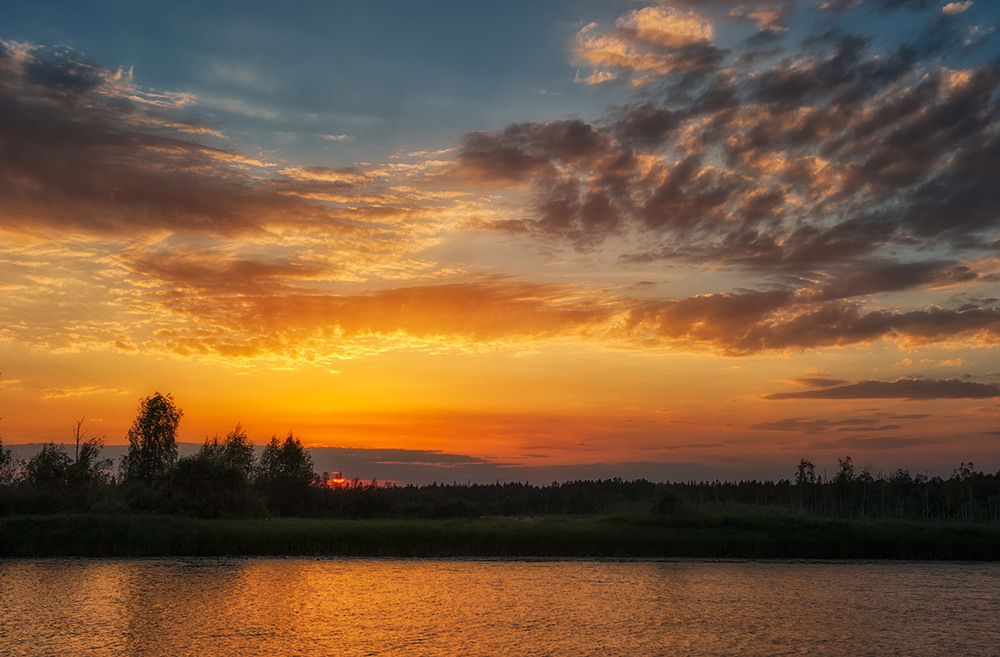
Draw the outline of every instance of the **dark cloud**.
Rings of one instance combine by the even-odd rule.
[[[951,262],[897,262],[869,261],[842,268],[829,268],[822,275],[824,282],[813,288],[805,288],[800,294],[801,298],[818,301],[848,298],[885,292],[941,287],[975,281],[979,276],[967,266]]]
[[[943,399],[984,399],[1000,397],[1000,385],[947,379],[943,380],[901,378],[893,381],[872,380],[812,390],[764,395],[766,399],[775,400],[798,399],[901,399],[909,401]]]
[[[904,340],[914,343],[931,343],[955,340],[974,335],[988,335],[1000,339],[1000,308],[978,308],[952,310],[941,308],[904,312],[884,310],[866,312],[864,306],[854,301],[840,300],[811,303],[798,303],[794,291],[780,290],[714,294],[675,300],[637,302],[628,315],[626,325],[631,334],[670,343],[715,350],[733,356],[749,355],[766,351],[796,350],[863,343],[885,338]]]
[[[650,103],[642,103],[625,111],[619,121],[613,126],[617,139],[627,148],[643,151],[655,151],[670,138],[675,130],[682,125],[684,118],[682,114],[675,110]]]
[[[187,102],[182,95],[154,94],[134,87],[129,73],[89,63],[69,50],[21,49],[0,45],[0,205],[0,225],[9,230],[70,229],[95,234],[138,234],[161,231],[227,236],[242,233],[262,233],[272,224],[304,224],[321,218],[332,229],[337,222],[324,208],[284,192],[295,191],[293,184],[283,187],[247,173],[260,163],[208,144],[213,132],[208,127],[174,118],[175,110]]]
[[[829,29],[783,59],[754,58],[749,52],[713,54],[724,59],[693,79],[674,69],[662,71],[660,93],[644,93],[640,102],[614,109],[602,121],[520,124],[495,134],[477,133],[466,138],[458,157],[458,170],[473,179],[517,185],[537,195],[533,211],[497,226],[590,248],[631,230],[644,237],[645,251],[626,255],[630,262],[676,259],[727,265],[765,272],[860,265],[874,275],[867,287],[897,290],[940,283],[935,277],[969,280],[970,272],[940,270],[944,263],[892,263],[888,250],[946,245],[956,249],[987,248],[1000,228],[1000,192],[994,182],[1000,173],[1000,107],[995,91],[1000,80],[997,61],[990,59],[969,68],[967,57],[981,46],[958,34],[957,23],[930,7],[926,27],[911,41],[879,53],[872,37]],[[842,267],[827,293],[833,298],[865,294],[862,274]],[[779,6],[744,6],[731,16],[780,26],[788,13]],[[923,3],[884,1],[884,10],[923,8]],[[752,70],[721,74],[721,67],[751,61]],[[692,40],[688,47],[708,47],[706,40]]]
[[[226,258],[217,252],[208,250],[200,252],[190,249],[178,249],[167,252],[137,254],[128,264],[130,269],[150,279],[167,283],[173,291],[188,290],[202,294],[209,292],[224,294],[228,292],[247,293],[273,293],[296,290],[294,283],[324,278],[330,274],[329,270],[313,265],[296,262],[265,262],[244,258]]]
[[[852,418],[839,420],[819,419],[812,420],[796,418],[789,418],[749,425],[748,429],[767,431],[778,431],[802,433],[820,433],[832,429],[838,431],[849,431],[870,430],[872,426],[876,424],[875,420],[863,418]]]
[[[847,381],[839,379],[834,379],[818,377],[814,377],[812,378],[805,378],[795,379],[795,383],[807,387],[823,388],[824,387],[831,387],[847,383]]]

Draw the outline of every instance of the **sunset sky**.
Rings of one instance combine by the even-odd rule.
[[[848,454],[859,467],[948,474],[963,461],[992,472],[1000,468],[1000,22],[1000,3],[984,0],[633,1],[629,0],[288,2],[31,1],[0,4],[0,437],[5,444],[70,441],[76,420],[111,444],[122,444],[141,397],[169,391],[184,411],[179,440],[193,443],[242,423],[256,443],[292,431],[309,447],[332,447],[322,465],[364,478],[515,480],[613,476],[661,478],[791,477],[800,457],[832,470]]]

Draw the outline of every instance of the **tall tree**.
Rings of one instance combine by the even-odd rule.
[[[234,429],[225,437],[224,451],[227,464],[236,469],[249,481],[252,477],[255,464],[254,448],[242,425],[238,423]]]
[[[128,481],[148,480],[165,475],[176,462],[178,453],[176,438],[177,430],[183,411],[177,407],[171,395],[163,395],[158,392],[140,401],[137,415],[128,433],[129,449],[123,460],[123,476]]]
[[[257,466],[255,478],[256,487],[262,494],[270,511],[285,515],[301,514],[308,503],[314,490],[311,485],[316,478],[312,458],[290,431],[283,443],[275,435],[262,450]]]
[[[307,485],[313,482],[315,476],[314,467],[311,455],[304,449],[299,439],[290,432],[283,442],[273,435],[270,441],[263,449],[259,461],[257,471],[257,481],[262,482],[279,482],[295,483]]]

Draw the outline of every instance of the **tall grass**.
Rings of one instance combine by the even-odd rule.
[[[989,525],[824,519],[784,515],[685,515],[668,517],[640,514],[612,516],[454,519],[440,520],[380,519],[364,520],[295,518],[211,520],[175,516],[101,515],[11,516],[0,518],[0,557],[116,557],[264,555],[320,555],[422,557],[510,557],[677,558],[931,559],[1000,560],[1000,528]]]

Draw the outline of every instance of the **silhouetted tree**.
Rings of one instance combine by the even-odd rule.
[[[28,461],[25,467],[25,483],[36,488],[53,490],[64,488],[68,481],[68,475],[71,462],[70,458],[62,446],[50,442],[44,444],[39,452]]]
[[[273,511],[285,515],[302,513],[311,498],[311,485],[316,478],[312,459],[302,446],[300,441],[290,432],[282,443],[275,435],[262,450],[255,473],[255,486],[262,494],[268,507]]]
[[[170,394],[164,395],[158,392],[140,401],[137,415],[128,433],[129,449],[123,460],[123,476],[128,481],[137,481],[148,480],[165,475],[176,462],[178,451],[176,440],[177,427],[184,412],[176,406]]]
[[[167,489],[166,511],[203,516],[232,516],[259,515],[262,506],[249,488],[254,464],[254,448],[240,424],[222,440],[218,435],[206,439],[197,454],[179,459],[170,473]]]
[[[79,493],[85,493],[95,486],[107,483],[113,463],[110,459],[101,459],[100,454],[104,445],[103,437],[96,437],[86,438],[86,431],[82,430],[83,419],[74,424],[74,435],[76,447],[74,460],[69,466],[67,476],[68,483]]]
[[[799,504],[800,508],[805,508],[806,490],[814,487],[816,483],[816,478],[815,467],[813,463],[804,458],[800,460],[795,476],[795,483],[799,493]]]
[[[52,513],[70,508],[72,501],[68,493],[68,475],[71,459],[62,446],[50,442],[42,445],[41,450],[29,459],[24,467],[24,473],[19,488],[19,512],[28,513]]]
[[[220,444],[217,437],[213,438],[211,447],[207,447],[208,440],[202,450],[209,450],[218,452],[225,464],[240,474],[243,479],[248,482],[252,479],[255,465],[254,448],[241,424],[238,423],[233,430],[228,433]]]
[[[801,485],[812,484],[816,482],[815,465],[810,461],[805,458],[801,459],[795,475],[795,481],[796,485]]]
[[[282,443],[275,435],[263,449],[258,464],[256,475],[257,481],[288,481],[307,485],[312,483],[315,477],[314,468],[312,458],[304,449],[299,439],[290,432]]]
[[[4,487],[9,486],[14,483],[21,466],[20,460],[15,456],[10,448],[4,448],[2,440],[0,438],[0,487]]]
[[[853,481],[855,476],[853,462],[851,457],[849,455],[843,459],[837,459],[839,467],[840,468],[835,477],[835,481],[842,483],[849,483]]]

